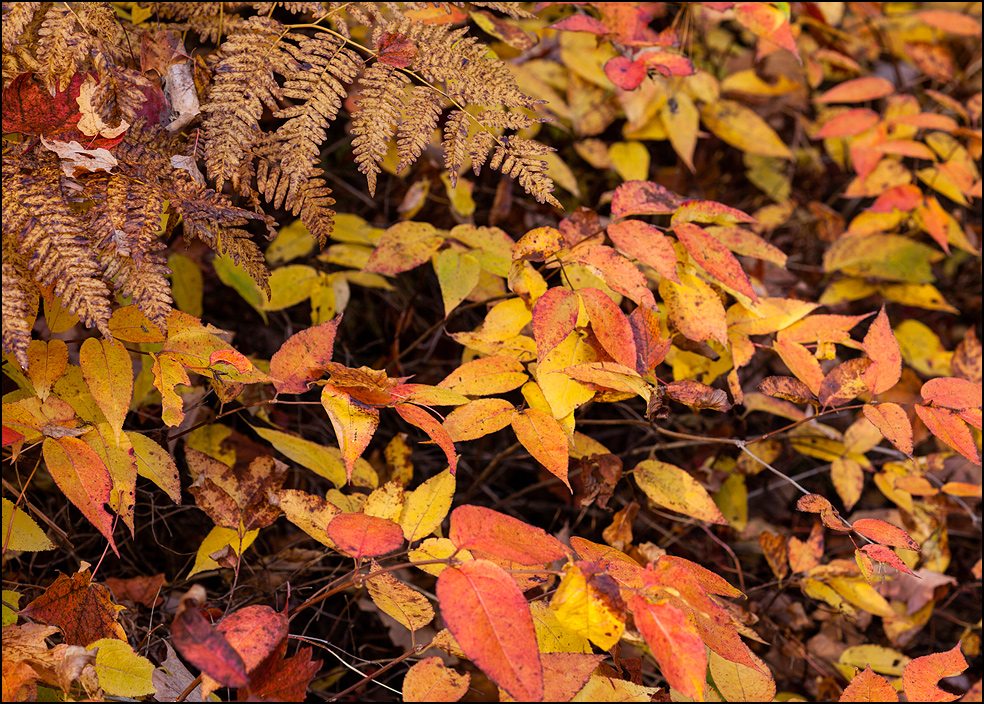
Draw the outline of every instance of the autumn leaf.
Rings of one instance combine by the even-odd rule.
[[[624,220],[609,224],[606,231],[618,251],[643,263],[654,268],[663,277],[679,283],[677,272],[677,257],[671,240],[656,226],[637,220]]]
[[[829,372],[824,378],[817,393],[818,400],[822,407],[836,407],[844,404],[868,390],[868,386],[865,380],[865,375],[872,362],[869,358],[858,357],[842,363]]]
[[[487,508],[463,504],[452,511],[448,536],[459,550],[480,550],[491,555],[526,565],[541,565],[566,557],[567,551],[559,541],[542,530],[517,519]]]
[[[275,352],[270,361],[270,372],[277,392],[296,394],[305,392],[311,382],[321,377],[327,364],[332,358],[334,341],[341,315],[337,318],[303,330],[293,335]]]
[[[604,350],[618,363],[633,369],[636,359],[636,349],[631,327],[625,314],[606,293],[597,288],[587,287],[578,290],[577,296],[586,310],[592,329]]]
[[[423,430],[445,453],[452,475],[456,472],[458,457],[451,436],[443,425],[428,412],[418,406],[408,403],[400,403],[394,407],[398,414],[409,423]]]
[[[913,448],[913,431],[908,415],[902,407],[894,403],[881,403],[877,405],[865,404],[862,410],[864,415],[895,447],[908,456],[912,456]]]
[[[331,520],[328,525],[327,534],[341,552],[358,559],[383,555],[398,549],[403,545],[404,537],[402,528],[394,521],[360,513],[342,513]]]
[[[482,396],[505,393],[521,386],[528,380],[523,365],[512,357],[492,356],[479,358],[461,365],[438,384],[439,388],[446,388],[466,396],[476,395]]]
[[[852,525],[852,530],[879,544],[906,549],[919,552],[919,545],[904,530],[879,519],[864,518],[856,520]]]
[[[700,382],[687,379],[685,380],[671,382],[662,389],[667,397],[696,409],[710,409],[722,412],[730,411],[731,405],[724,391],[709,386]]]
[[[479,438],[502,429],[509,425],[516,412],[513,404],[501,398],[481,398],[473,400],[467,404],[454,409],[444,420],[444,426],[452,440],[456,442]]]
[[[616,188],[611,205],[611,218],[615,220],[631,215],[653,215],[673,213],[684,201],[683,197],[670,191],[663,186],[650,181],[627,181]]]
[[[311,660],[312,651],[310,647],[299,648],[294,656],[288,658],[284,657],[288,640],[286,637],[273,653],[258,667],[250,673],[249,683],[246,688],[241,688],[237,694],[246,700],[251,697],[281,701],[297,701],[304,698],[310,683],[321,668],[322,660]]]
[[[867,76],[842,82],[813,100],[819,103],[854,103],[875,100],[893,94],[895,89],[891,82],[884,78],[877,76]]]
[[[958,642],[951,650],[915,658],[906,665],[902,676],[904,693],[910,701],[942,702],[957,700],[959,695],[951,694],[939,688],[938,683],[942,678],[956,676],[965,671],[968,665],[961,651],[961,646]]]
[[[392,276],[411,269],[429,260],[445,240],[444,238],[431,223],[406,221],[389,227],[383,235],[364,268],[368,272],[373,272]]]
[[[608,650],[618,642],[624,632],[626,616],[625,605],[620,595],[618,585],[613,578],[602,570],[597,563],[578,562],[567,565],[562,579],[550,602],[550,607],[561,624],[568,629],[587,638],[603,650]]]
[[[966,423],[961,416],[946,408],[937,408],[918,404],[914,406],[916,413],[933,435],[962,454],[973,463],[980,465],[981,461],[980,452]]]
[[[461,673],[445,666],[441,658],[434,656],[417,661],[410,668],[404,678],[402,688],[403,700],[407,702],[457,702],[468,691],[470,680],[469,673]]]
[[[435,613],[426,597],[386,572],[381,573],[364,581],[372,601],[383,611],[411,631],[415,631],[427,625],[433,620]],[[380,566],[373,560],[370,567],[372,573],[379,571]]]
[[[287,474],[287,465],[269,456],[258,456],[247,466],[239,465],[232,467],[190,447],[185,447],[185,455],[189,465],[197,475],[190,489],[198,506],[204,510],[217,526],[244,531],[256,530],[270,525],[280,515],[280,509],[269,502],[267,494],[275,494],[282,486]]]
[[[981,408],[982,390],[981,384],[956,377],[938,377],[927,381],[920,390],[920,394],[925,401],[934,405],[958,410],[969,408]]]
[[[466,655],[494,682],[517,701],[540,701],[543,696],[543,674],[533,623],[526,600],[513,579],[502,568],[486,560],[475,560],[442,571],[438,578],[436,592],[445,623]]]
[[[865,670],[856,674],[842,693],[839,702],[898,702],[898,695],[894,687],[883,677],[872,671],[870,665],[866,665]]]
[[[71,576],[60,574],[41,596],[31,602],[21,611],[20,615],[61,628],[66,644],[86,646],[102,638],[126,639],[126,633],[118,621],[118,612],[124,608],[112,602],[110,590],[106,586],[91,582],[91,573],[87,565]]]
[[[707,658],[705,645],[684,611],[665,600],[652,603],[640,595],[633,595],[628,604],[636,625],[650,647],[662,673],[670,686],[697,701],[703,700],[707,667]]]
[[[798,379],[785,376],[769,376],[759,383],[758,388],[763,394],[800,404],[811,403],[819,405],[815,396],[808,386]]]
[[[724,525],[728,523],[706,490],[689,474],[679,467],[656,460],[644,460],[635,466],[632,473],[638,485],[653,503],[703,521]]]
[[[875,543],[861,546],[860,551],[873,560],[890,565],[900,571],[909,574],[916,575],[912,571],[891,548]]]
[[[276,611],[265,605],[254,605],[244,607],[227,615],[215,626],[214,633],[224,638],[225,642],[240,656],[246,673],[252,673],[270,655],[287,636],[288,630],[288,619],[285,613]],[[202,685],[203,698],[222,686],[244,686],[242,685],[229,685],[221,680],[212,677],[203,670]]]
[[[532,325],[535,339],[537,343],[537,356],[542,359],[568,336],[574,328],[578,315],[578,298],[572,291],[559,287],[552,287],[538,299],[533,309]]]
[[[356,400],[349,394],[327,383],[322,389],[321,403],[327,413],[339,444],[345,466],[347,480],[351,482],[355,461],[362,455],[372,438],[379,423],[379,414],[378,410]]]

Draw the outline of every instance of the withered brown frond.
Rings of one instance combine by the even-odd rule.
[[[360,81],[361,91],[357,104],[358,110],[353,116],[352,132],[355,136],[352,143],[355,160],[361,172],[366,175],[370,195],[375,193],[376,175],[381,172],[380,164],[388,149],[388,145],[401,118],[401,110],[404,93],[403,87],[411,81],[406,75],[390,65],[378,62],[367,68]]]

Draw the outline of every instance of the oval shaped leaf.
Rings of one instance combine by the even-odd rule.
[[[398,549],[403,545],[404,537],[402,528],[392,520],[371,516],[361,513],[343,513],[333,518],[327,528],[327,534],[341,552],[358,559],[383,555]]]

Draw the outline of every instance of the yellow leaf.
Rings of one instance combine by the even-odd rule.
[[[558,620],[564,627],[587,638],[603,650],[609,650],[620,639],[625,627],[625,607],[618,592],[618,585],[609,575],[587,575],[575,564],[569,564],[565,570],[565,574],[551,600],[550,605]]]
[[[753,653],[748,654],[759,667],[756,669],[744,664],[731,661],[724,658],[715,651],[709,650],[708,667],[715,686],[727,702],[770,702],[774,700],[776,692],[776,683],[768,667],[764,662]]]
[[[537,600],[529,603],[540,652],[545,653],[559,652],[570,653],[592,653],[592,648],[590,642],[586,637],[571,630],[562,624],[553,609],[543,600]]]
[[[928,377],[945,376],[950,376],[952,352],[945,349],[939,337],[926,324],[914,319],[906,319],[894,331],[900,347],[904,361],[918,372]]]
[[[331,548],[336,548],[335,543],[328,537],[326,529],[329,522],[342,511],[324,498],[303,491],[281,489],[276,496],[279,505],[288,520],[320,543]]]
[[[102,638],[87,646],[87,650],[96,650],[95,669],[101,689],[107,694],[116,697],[135,698],[157,693],[156,688],[152,681],[152,675],[155,669],[154,664],[146,658],[135,653],[130,645],[125,641],[114,638]]]
[[[446,193],[454,212],[459,216],[463,218],[468,218],[474,214],[476,206],[472,193],[474,188],[474,183],[460,176],[457,178],[455,187],[451,185],[450,175],[446,171],[441,173],[441,179],[445,186]]]
[[[223,256],[216,256],[212,261],[216,274],[222,283],[232,288],[252,307],[259,313],[265,324],[269,321],[263,308],[266,298],[264,292],[241,266],[234,263],[230,258]]]
[[[408,557],[412,563],[423,563],[434,560],[445,560],[454,554],[458,560],[472,560],[471,552],[464,550],[459,550],[448,538],[427,538],[417,548],[409,551]],[[430,564],[417,564],[418,568],[434,576],[438,576],[448,565],[440,563],[432,563]]]
[[[744,475],[738,472],[731,472],[722,484],[720,490],[714,495],[714,500],[723,515],[728,521],[733,529],[739,533],[744,531],[748,522],[748,511],[747,490]]]
[[[365,584],[372,600],[382,611],[410,630],[415,631],[425,626],[433,620],[435,613],[427,598],[388,573],[383,573],[366,580]],[[370,567],[373,572],[379,570],[379,565],[373,560]]]
[[[399,483],[390,481],[371,492],[362,507],[362,512],[367,515],[390,520],[397,522],[403,510],[404,502],[404,493],[403,488]]]
[[[315,238],[301,220],[296,220],[281,228],[277,236],[268,246],[265,253],[267,263],[271,265],[283,264],[299,257],[309,254],[313,249],[315,242]]]
[[[249,531],[244,534],[241,542],[236,530],[216,526],[209,533],[202,542],[198,549],[194,566],[188,576],[189,578],[201,572],[219,569],[220,565],[209,556],[229,545],[236,555],[241,555],[255,541],[260,529]]]
[[[547,164],[546,174],[559,186],[573,195],[579,199],[581,195],[576,176],[573,171],[563,159],[555,152],[549,152],[538,157]]]
[[[680,285],[664,278],[659,282],[659,292],[666,305],[671,322],[684,336],[693,341],[716,340],[726,347],[728,343],[726,314],[720,297],[710,286],[696,275],[686,271],[680,271],[678,275],[680,280]]]
[[[609,147],[609,156],[615,170],[623,181],[639,180],[644,181],[649,177],[650,155],[648,149],[640,141],[630,141],[628,142],[616,142]]]
[[[480,274],[480,267],[478,258],[473,254],[469,252],[462,253],[449,248],[441,251],[433,259],[433,265],[440,286],[446,317],[467,297],[479,282]]]
[[[448,469],[430,478],[405,497],[403,512],[399,521],[408,542],[419,540],[435,531],[445,518],[450,508],[456,485],[455,477]]]
[[[66,343],[58,338],[47,342],[40,340],[31,340],[28,346],[27,353],[28,360],[27,375],[32,384],[35,395],[43,401],[47,399],[51,388],[65,372],[68,366],[68,353]]]
[[[171,272],[171,294],[176,307],[180,310],[196,317],[202,317],[204,284],[201,270],[194,260],[186,255],[175,252],[168,256],[167,265]]]
[[[906,283],[902,284],[879,284],[877,290],[887,299],[907,306],[911,306],[928,310],[939,310],[959,315],[959,310],[948,303],[941,292],[931,284],[915,284]]]
[[[604,72],[604,65],[618,54],[609,42],[598,42],[596,36],[588,33],[578,32],[562,32],[559,37],[560,41],[560,54],[562,62],[572,71],[582,78],[606,90],[611,90],[613,84]]]
[[[904,236],[880,234],[861,237],[843,237],[834,242],[824,254],[824,269],[828,272],[841,271],[852,276],[870,277],[912,283],[930,283],[935,279],[930,265],[944,258],[944,253]]]
[[[329,417],[339,445],[346,470],[347,479],[351,480],[355,463],[367,446],[379,424],[379,414],[377,409],[363,405],[347,394],[327,384],[322,390],[321,403]]]
[[[264,300],[261,306],[263,310],[269,311],[282,310],[298,304],[310,297],[313,289],[318,282],[321,274],[312,267],[304,265],[288,265],[274,270],[270,277],[269,282],[271,293],[268,299]]]
[[[722,514],[706,490],[687,472],[676,466],[656,460],[645,460],[635,466],[632,472],[638,485],[652,502],[658,505],[695,518],[712,523],[727,525],[728,521]]]
[[[587,684],[572,698],[571,702],[650,702],[661,690],[656,687],[649,687],[635,684],[631,681],[613,678],[607,675],[601,676],[593,674]]]
[[[82,344],[79,355],[82,372],[91,393],[110,425],[119,444],[123,424],[129,410],[133,387],[132,361],[125,346],[120,341],[92,338],[87,338]]]
[[[700,112],[703,122],[708,129],[723,141],[745,152],[788,159],[793,159],[793,155],[789,148],[772,128],[754,111],[738,102],[727,100],[720,100],[715,103],[704,104]]]
[[[44,532],[30,516],[20,509],[15,507],[10,500],[2,498],[2,519],[0,539],[6,549],[31,552],[51,550],[56,547],[47,537]]]
[[[674,150],[691,172],[695,171],[692,159],[696,145],[700,116],[698,111],[692,100],[686,93],[678,92],[675,97],[675,104],[668,101],[660,108],[659,116],[666,128],[667,136]]]
[[[874,672],[891,677],[901,677],[906,664],[912,659],[894,649],[872,644],[864,644],[846,648],[841,654],[835,666],[847,678],[854,676],[854,668],[860,669],[869,665]]]
[[[540,361],[536,371],[537,376],[536,381],[549,406],[553,417],[558,419],[563,418],[588,401],[595,395],[593,391],[561,371],[567,367],[594,361],[594,355],[592,349],[582,341],[576,331],[570,333],[560,344],[555,347]]]

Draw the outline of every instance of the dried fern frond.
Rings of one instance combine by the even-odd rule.
[[[27,349],[31,339],[31,331],[38,306],[39,290],[27,267],[26,258],[14,249],[5,236],[3,246],[2,271],[3,292],[2,297],[2,343],[4,351],[14,354],[21,366],[26,369],[28,365],[27,356]]]
[[[430,87],[416,86],[406,106],[406,114],[398,129],[397,136],[397,147],[400,160],[396,168],[397,174],[415,161],[429,144],[431,137],[445,106],[445,99]]]
[[[503,139],[504,145],[496,148],[489,163],[490,167],[497,170],[517,180],[524,189],[542,203],[548,203],[558,208],[563,207],[552,194],[553,181],[542,172],[547,168],[547,162],[537,158],[555,150],[534,141],[511,136]]]
[[[2,47],[4,52],[12,52],[28,25],[33,21],[36,13],[41,8],[42,2],[3,2],[2,7]]]
[[[41,76],[52,95],[57,91],[64,91],[88,54],[91,43],[90,35],[79,28],[76,14],[70,6],[64,4],[50,6],[38,32],[37,53]]]
[[[352,143],[355,160],[361,172],[366,175],[370,194],[375,194],[376,175],[381,172],[380,164],[388,149],[388,144],[401,117],[403,86],[411,82],[407,76],[393,67],[378,61],[367,69],[360,80],[361,90],[357,104],[359,109],[353,116],[352,132],[356,135]]]
[[[449,174],[452,187],[456,186],[456,179],[464,163],[465,157],[469,155],[467,140],[471,118],[466,112],[459,110],[454,110],[448,118],[445,124],[443,146],[445,162],[445,167]]]

